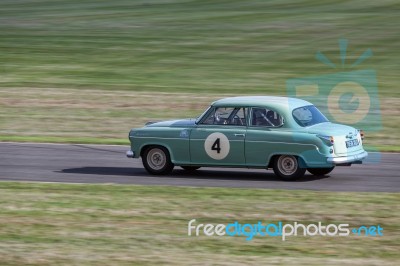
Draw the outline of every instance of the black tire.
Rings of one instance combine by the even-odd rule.
[[[280,155],[275,158],[273,165],[273,170],[276,175],[285,181],[293,181],[301,177],[305,174],[306,168],[301,168],[300,166],[301,164],[298,157],[291,155]]]
[[[335,167],[332,167],[328,168],[307,168],[308,172],[309,172],[314,175],[317,176],[322,176],[327,174],[331,172]]]
[[[194,171],[200,168],[199,166],[180,166],[181,168],[187,171]]]
[[[174,166],[171,161],[169,153],[167,149],[161,146],[151,146],[144,151],[142,156],[142,160],[144,167],[150,174],[157,175],[165,175],[169,174],[173,170]]]

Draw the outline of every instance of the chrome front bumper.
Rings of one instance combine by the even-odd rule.
[[[133,151],[131,150],[130,150],[126,152],[126,156],[129,158],[134,158],[134,154],[135,155]]]
[[[351,163],[353,162],[360,161],[364,159],[368,156],[368,154],[365,150],[364,152],[358,154],[346,156],[340,157],[328,157],[327,160],[328,163],[337,164]]]

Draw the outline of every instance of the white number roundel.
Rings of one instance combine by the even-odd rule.
[[[225,158],[228,154],[230,149],[230,144],[228,138],[222,133],[216,132],[218,133],[213,133],[208,136],[205,141],[204,146],[206,153],[212,158],[216,160],[221,160]]]

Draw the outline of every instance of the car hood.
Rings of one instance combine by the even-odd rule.
[[[173,120],[157,122],[151,123],[145,126],[150,127],[191,127],[195,125],[195,123],[196,119],[182,119],[180,120]]]
[[[357,130],[355,128],[345,125],[328,122],[324,122],[326,123],[321,123],[308,127],[307,130],[308,133],[324,135],[331,136],[337,136],[346,135],[350,133],[351,131],[351,133],[356,135],[357,134]]]

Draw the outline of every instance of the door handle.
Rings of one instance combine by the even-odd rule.
[[[235,133],[234,135],[237,137],[243,137],[246,135],[242,133]]]

